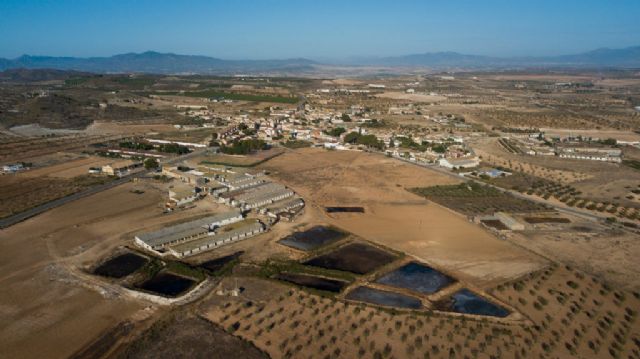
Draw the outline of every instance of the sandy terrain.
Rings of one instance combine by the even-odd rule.
[[[274,358],[287,357],[301,357],[320,358],[328,357],[458,358],[470,357],[523,358],[545,357],[564,358],[627,357],[635,348],[638,338],[637,309],[640,299],[636,293],[613,290],[598,280],[575,270],[559,266],[552,266],[490,290],[499,298],[522,312],[535,324],[504,325],[490,318],[478,319],[434,312],[393,312],[370,306],[356,305],[314,295],[270,281],[244,277],[237,278],[238,284],[247,290],[238,297],[212,296],[199,307],[203,316],[241,337],[247,339]],[[226,286],[232,285],[228,279]]]
[[[640,280],[638,273],[637,259],[640,255],[640,246],[637,235],[617,230],[606,230],[598,226],[579,224],[579,222],[568,225],[557,225],[554,230],[527,231],[520,233],[513,233],[509,235],[509,240],[527,247],[542,255],[576,267],[621,287],[640,291]]]
[[[425,169],[380,156],[358,152],[346,152],[305,149],[287,153],[260,166],[272,172],[272,176],[289,186],[302,195],[317,213],[317,220],[334,224],[368,240],[405,252],[426,262],[441,266],[454,273],[481,286],[496,281],[517,277],[540,267],[545,261],[517,247],[498,239],[462,216],[410,193],[404,188],[452,183],[452,179]],[[355,206],[365,206],[366,214],[325,214],[319,207],[336,205]]]
[[[118,159],[107,158],[96,156],[90,156],[84,158],[65,162],[51,166],[39,168],[21,173],[24,177],[36,177],[49,176],[59,178],[69,179],[78,176],[88,174],[89,167],[100,167],[104,165],[118,161]]]
[[[381,94],[375,96],[385,98],[397,100],[407,100],[415,102],[434,102],[443,101],[447,99],[445,96],[433,96],[425,94],[421,94],[417,93],[411,94],[403,92],[385,92]]]
[[[580,136],[598,138],[602,139],[613,138],[620,141],[640,141],[640,134],[629,131],[607,130],[570,129],[552,128],[541,128],[540,130],[545,133],[546,136],[555,137],[553,136],[565,137],[570,135],[575,136]]]
[[[136,124],[108,122],[100,122],[96,121],[86,128],[85,132],[89,134],[103,134],[108,133],[133,135],[134,134],[143,134],[153,132],[157,132],[174,131],[175,129],[172,125],[163,123],[151,124]]]
[[[547,75],[541,74],[525,74],[521,75],[509,74],[510,75],[487,76],[487,78],[500,81],[538,81],[561,82],[576,82],[589,81],[593,79],[592,77],[588,76],[566,75],[560,74]]]
[[[203,213],[203,208],[177,212],[169,216],[161,214],[165,194],[144,183],[123,185],[55,209],[4,230],[0,234],[0,346],[7,357],[40,358],[45,351],[50,359],[67,357],[91,341],[102,332],[133,316],[150,303],[141,302],[106,291],[98,291],[92,287],[101,283],[85,273],[85,269],[95,264],[97,260],[106,256],[116,247],[130,243],[132,233],[140,231],[149,226]],[[133,189],[144,189],[144,194],[132,194]]]

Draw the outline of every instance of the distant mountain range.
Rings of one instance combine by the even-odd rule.
[[[260,72],[286,71],[291,72],[312,70],[313,61],[305,59],[259,60],[226,60],[204,56],[182,55],[149,51],[142,53],[130,53],[117,55],[109,57],[93,57],[87,58],[36,56],[24,55],[15,59],[0,59],[0,70],[19,68],[36,69],[50,69],[82,71],[100,73],[129,73],[133,72],[171,74],[189,73],[198,74],[209,74],[247,72],[255,73]]]
[[[317,69],[335,66],[423,67],[437,69],[467,68],[471,69],[490,68],[559,67],[593,67],[640,68],[640,46],[621,49],[612,49],[604,48],[578,54],[546,57],[514,57],[508,58],[461,54],[454,52],[443,52],[416,54],[393,57],[379,57],[357,58],[339,61],[328,64],[303,58],[267,60],[227,60],[211,57],[152,52],[122,54],[109,57],[93,57],[87,58],[36,56],[24,55],[15,59],[0,59],[0,70],[21,68],[30,69],[50,69],[83,71],[101,73],[129,73],[134,72],[168,74],[183,74],[284,73],[298,73],[313,72]]]
[[[359,64],[364,64],[390,66],[411,66],[444,67],[448,66],[457,67],[553,67],[609,67],[632,68],[640,67],[640,46],[621,49],[613,49],[603,48],[579,54],[542,57],[512,57],[508,58],[461,54],[454,52],[444,52],[417,54],[395,57],[391,57],[367,59],[360,59],[355,62]]]

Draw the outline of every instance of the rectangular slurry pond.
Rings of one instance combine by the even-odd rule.
[[[322,226],[316,226],[301,232],[296,232],[278,241],[278,243],[297,249],[305,251],[309,251],[335,242],[346,237],[349,234],[330,227]]]
[[[382,250],[370,245],[359,243],[352,243],[346,245],[326,254],[307,260],[303,264],[322,268],[339,270],[350,272],[357,274],[367,274],[397,259],[397,256],[386,251]]]
[[[196,281],[192,279],[165,272],[160,272],[153,277],[138,285],[137,288],[167,297],[176,297],[185,292],[195,285]]]
[[[117,279],[125,277],[135,272],[144,266],[148,261],[148,259],[142,256],[132,253],[125,253],[109,259],[94,269],[93,274],[105,277],[117,278]]]
[[[326,212],[329,213],[364,213],[365,211],[363,207],[357,207],[352,206],[348,207],[325,207]]]
[[[499,317],[505,317],[509,315],[509,311],[502,307],[465,288],[455,293],[449,298],[436,303],[435,304],[436,308],[447,311],[465,314]]]
[[[310,288],[326,291],[337,293],[341,291],[349,282],[335,279],[330,279],[311,275],[291,273],[279,273],[273,278],[283,281]]]
[[[456,280],[428,266],[414,262],[410,262],[380,277],[376,282],[377,283],[399,288],[403,288],[426,294],[432,294],[455,282]]]
[[[364,302],[372,304],[398,308],[417,309],[423,308],[420,300],[416,298],[401,294],[376,289],[362,286],[360,286],[348,293],[345,298],[349,300]]]

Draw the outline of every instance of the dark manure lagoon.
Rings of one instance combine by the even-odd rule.
[[[493,303],[469,290],[465,288],[455,293],[448,299],[446,299],[436,304],[437,307],[443,310],[459,313],[498,317],[505,317],[509,315],[509,311],[498,305]]]
[[[278,241],[278,243],[297,249],[305,251],[309,251],[328,244],[333,243],[347,236],[349,234],[330,227],[320,226],[316,226],[302,232],[296,232]]]
[[[363,207],[325,207],[326,212],[329,213],[364,213],[365,211]]]
[[[166,272],[160,272],[153,277],[138,285],[137,287],[145,291],[152,292],[164,296],[171,297],[175,297],[187,291],[196,283],[194,280]]]
[[[132,253],[126,253],[110,259],[103,263],[94,270],[93,274],[106,277],[117,278],[122,278],[135,272],[144,266],[148,261],[148,259],[142,256]]]
[[[341,290],[349,283],[341,280],[330,279],[311,275],[290,273],[280,273],[275,276],[276,279],[288,282],[302,286],[311,288],[321,290],[337,293],[341,291]]]
[[[394,287],[403,288],[426,294],[432,294],[449,285],[456,280],[428,266],[413,262],[411,262],[393,271],[388,273],[376,280],[376,283],[388,285]]]
[[[401,294],[361,286],[353,290],[346,295],[346,299],[351,300],[364,302],[377,305],[392,307],[414,309],[419,309],[423,306],[419,299]]]
[[[351,243],[326,254],[308,260],[302,264],[328,269],[332,269],[350,272],[358,274],[365,274],[370,272],[395,260],[396,256],[388,252],[369,245],[358,243]]]

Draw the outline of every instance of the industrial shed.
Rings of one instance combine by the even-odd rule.
[[[248,238],[263,232],[265,229],[264,225],[259,220],[247,220],[242,223],[238,223],[234,224],[234,228],[230,229],[223,227],[217,230],[216,233],[209,233],[209,235],[190,241],[174,245],[169,247],[169,252],[177,257],[184,257],[192,255],[227,244]]]
[[[168,227],[156,231],[139,234],[135,236],[135,243],[140,246],[147,249],[157,251],[167,246],[184,242],[205,236],[212,230],[218,227],[234,223],[243,219],[242,214],[238,211],[231,211]]]

